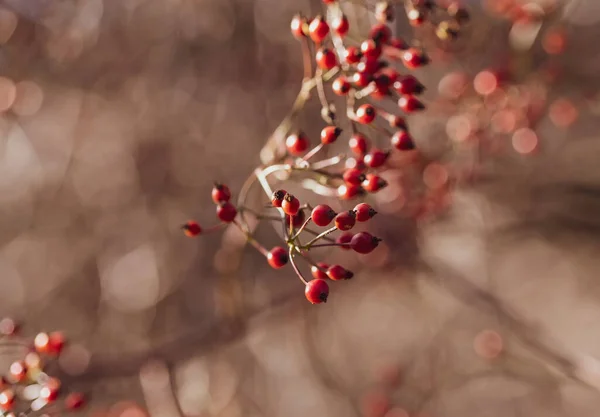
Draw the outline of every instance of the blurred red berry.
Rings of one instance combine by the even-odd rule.
[[[355,154],[359,156],[365,155],[369,147],[369,142],[367,138],[363,134],[359,133],[354,133],[349,140],[349,146],[351,151]]]
[[[359,123],[364,124],[369,124],[373,122],[376,116],[376,112],[374,107],[369,104],[362,104],[356,111],[356,118]]]
[[[291,217],[291,221],[293,226],[296,227],[300,227],[305,222],[306,218],[305,211],[303,210],[299,210],[296,215],[292,216]],[[285,217],[286,225],[288,225],[289,227],[290,221],[290,216],[286,214]]]
[[[363,189],[371,193],[379,191],[387,186],[387,182],[382,178],[375,174],[367,174],[364,182],[363,180],[362,187]]]
[[[299,15],[295,15],[292,19],[290,26],[293,36],[298,39],[302,39],[302,38],[306,37],[306,35],[304,31],[307,24],[306,20],[303,16]]]
[[[406,113],[411,113],[422,110],[426,107],[415,97],[413,96],[401,96],[398,101],[398,105],[401,110]]]
[[[332,88],[334,93],[339,96],[344,96],[348,94],[351,88],[351,85],[344,76],[339,76],[332,84]]]
[[[357,72],[352,75],[352,82],[355,86],[360,87],[365,87],[369,85],[369,84],[372,80],[372,75],[366,72]]]
[[[349,244],[353,236],[353,233],[349,232],[345,232],[345,233],[340,234],[336,240],[336,244],[341,244],[340,248],[344,250],[350,250],[350,246],[344,244]]]
[[[337,66],[337,59],[335,53],[331,49],[327,48],[322,48],[317,51],[316,56],[316,63],[320,68],[325,70],[329,70]]]
[[[349,22],[346,16],[345,15],[341,15],[333,20],[331,24],[332,29],[340,36],[344,36],[348,33],[349,29]]]
[[[342,132],[343,131],[339,128],[335,126],[326,126],[321,132],[321,142],[324,144],[330,144],[335,142]]]
[[[267,256],[267,260],[269,264],[272,268],[277,269],[281,268],[288,263],[289,257],[288,252],[283,248],[278,246],[273,248],[268,252]]]
[[[312,276],[316,279],[327,279],[328,277],[326,273],[326,272],[329,267],[328,265],[322,262],[318,262],[316,267],[314,264],[311,268],[311,272]]]
[[[338,195],[340,199],[345,200],[349,200],[354,198],[363,194],[365,192],[361,186],[348,184],[344,184],[339,186],[337,192],[338,190]]]
[[[356,215],[356,220],[359,222],[365,222],[369,220],[377,214],[377,213],[369,204],[365,203],[361,203],[357,205],[356,205],[353,210],[355,211]]]
[[[407,127],[406,121],[403,117],[396,115],[391,115],[388,120],[391,127],[396,128],[402,129],[406,129]]]
[[[343,174],[343,178],[346,183],[352,185],[360,185],[365,178],[365,176],[362,171],[356,168],[352,168],[350,169],[346,169]]]
[[[327,271],[327,275],[330,279],[335,281],[351,279],[354,275],[351,271],[347,270],[341,266],[339,265],[334,265],[329,267]]]
[[[361,43],[361,53],[368,59],[378,59],[382,52],[381,48],[377,42],[371,39],[367,39]]]
[[[211,192],[211,196],[214,203],[217,204],[229,201],[231,197],[231,192],[227,185],[215,183]]]
[[[421,51],[415,48],[410,48],[404,51],[402,56],[402,60],[405,66],[410,69],[414,69],[426,64],[428,60],[427,56]]]
[[[282,189],[276,191],[272,194],[271,201],[272,205],[275,207],[281,207],[284,198],[287,193],[287,191],[286,191]]]
[[[330,206],[323,204],[317,206],[312,210],[311,217],[312,221],[318,226],[324,227],[330,224],[337,214]]]
[[[395,132],[391,138],[391,144],[397,149],[402,151],[406,151],[416,149],[412,138],[409,133],[405,130],[400,130]]]
[[[369,33],[369,37],[377,43],[384,43],[382,44],[388,43],[391,37],[391,30],[385,23],[379,23],[372,26]]]
[[[394,89],[400,94],[407,95],[416,95],[421,94],[424,90],[424,86],[420,83],[418,79],[412,75],[405,75],[396,81],[393,85]]]
[[[367,232],[360,232],[354,235],[350,243],[351,248],[356,252],[362,254],[367,254],[373,251],[378,245],[381,240]]]
[[[359,48],[352,46],[350,46],[345,49],[344,53],[344,57],[347,63],[350,64],[354,64],[359,63],[362,57],[362,54]]]
[[[192,220],[186,222],[182,227],[185,235],[189,237],[195,237],[199,235],[202,231],[202,229],[200,225],[196,222]]]
[[[298,156],[302,155],[309,147],[310,143],[308,139],[303,132],[298,132],[291,135],[287,137],[286,142],[286,147],[288,151],[291,155]]]
[[[389,45],[399,50],[405,50],[409,48],[409,46],[403,39],[397,38],[391,38],[389,42]]]
[[[325,20],[324,20],[322,16],[317,16],[310,22],[309,27],[309,34],[312,40],[316,43],[321,43],[326,37],[329,33],[329,27]]]
[[[227,202],[217,206],[217,215],[219,219],[223,222],[228,223],[232,222],[235,218],[237,214],[237,208],[232,204]]]
[[[82,407],[83,406],[85,402],[85,398],[83,394],[81,393],[71,393],[66,397],[65,401],[65,405],[67,409],[72,410],[78,409]]]
[[[370,168],[376,168],[380,167],[385,164],[390,154],[388,151],[384,151],[377,149],[372,149],[366,156],[365,154],[364,160],[365,164]]]

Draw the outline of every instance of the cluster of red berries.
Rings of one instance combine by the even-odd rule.
[[[19,336],[17,324],[11,319],[6,318],[0,321],[0,345],[10,346],[23,350],[23,359],[14,361],[10,366],[7,373],[0,378],[0,409],[5,417],[26,416],[41,410],[47,415],[56,415],[81,408],[85,402],[85,398],[82,393],[74,392],[62,397],[63,389],[60,379],[47,373],[47,369],[60,355],[66,342],[64,335],[60,332],[39,333],[31,340]]]

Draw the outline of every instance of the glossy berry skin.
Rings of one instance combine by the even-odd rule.
[[[343,131],[339,128],[335,126],[328,126],[323,129],[322,129],[320,137],[321,137],[321,142],[324,144],[331,144],[335,142],[342,132]]]
[[[182,226],[185,235],[189,237],[195,237],[201,234],[202,230],[201,226],[196,222],[191,220],[187,222]]]
[[[343,200],[350,200],[363,194],[365,192],[361,186],[355,185],[345,184],[338,187],[338,197]]]
[[[398,101],[398,105],[401,110],[406,113],[413,113],[417,111],[423,110],[425,107],[416,97],[412,96],[402,96]]]
[[[281,207],[284,198],[288,191],[281,189],[274,191],[271,198],[271,202],[274,208],[275,207]]]
[[[389,157],[390,153],[377,149],[372,149],[371,152],[364,156],[364,160],[365,164],[370,168],[377,168],[383,166]]]
[[[362,254],[367,254],[373,251],[378,245],[381,240],[373,236],[367,232],[360,232],[354,235],[350,243],[351,248],[356,252]]]
[[[402,60],[405,66],[410,69],[414,69],[426,64],[428,59],[423,53],[423,52],[415,48],[409,48],[404,52],[402,56]]]
[[[329,286],[325,280],[321,279],[315,279],[310,281],[306,284],[305,291],[305,295],[308,301],[314,304],[326,303],[329,293]]]
[[[365,87],[369,85],[369,84],[372,80],[372,75],[366,72],[357,72],[352,75],[352,82],[355,86],[360,87]]]
[[[415,149],[415,146],[412,138],[409,133],[405,130],[400,130],[395,132],[391,138],[391,143],[393,147],[401,151],[407,151]]]
[[[373,122],[376,116],[376,112],[374,107],[369,104],[362,104],[356,111],[356,119],[359,123],[364,124],[369,124]]]
[[[340,213],[335,216],[335,225],[337,229],[344,231],[350,230],[355,225],[356,221],[356,213],[350,209],[349,211],[345,211]]]
[[[237,214],[237,210],[235,206],[229,202],[225,202],[218,206],[217,207],[217,215],[219,219],[223,222],[228,223],[232,222],[235,218]]]
[[[229,201],[231,197],[231,193],[229,187],[223,184],[215,183],[215,184],[211,192],[211,197],[214,203],[217,204]]]
[[[349,250],[351,249],[349,245],[346,244],[349,244],[353,236],[354,235],[350,232],[345,232],[338,236],[337,240],[336,238],[336,243],[341,245],[340,248],[344,250]]]
[[[379,68],[379,61],[376,59],[367,59],[358,63],[356,68],[358,72],[365,73],[369,75],[373,75]]]
[[[336,79],[332,84],[332,89],[335,94],[339,96],[344,96],[348,94],[351,88],[351,85],[345,77],[341,76],[337,78]]]
[[[389,77],[385,74],[379,74],[374,78],[375,90],[371,93],[371,97],[378,99],[380,99],[390,95],[390,88],[391,84]]]
[[[342,16],[338,17],[331,22],[331,27],[338,35],[342,37],[344,36],[348,33],[349,29],[349,22],[346,16],[342,15]]]
[[[300,15],[295,15],[292,19],[290,26],[291,32],[293,36],[297,39],[302,39],[306,37],[306,35],[304,32],[304,28],[307,22],[305,18]]]
[[[311,38],[314,42],[318,44],[322,42],[326,37],[329,33],[329,26],[323,18],[322,16],[317,16],[310,22],[309,27],[309,34]]]
[[[327,279],[328,277],[326,273],[326,272],[329,267],[330,266],[322,262],[318,262],[316,267],[314,264],[311,268],[311,272],[312,276],[316,279]]]
[[[335,218],[337,214],[330,206],[323,204],[317,206],[312,210],[311,217],[312,221],[318,226],[323,227],[329,225],[334,218]]]
[[[419,27],[420,26],[425,22],[426,18],[425,14],[422,12],[416,9],[412,9],[407,13],[407,17],[409,22],[411,26],[415,27]]]
[[[337,59],[335,53],[331,49],[327,48],[322,48],[317,51],[316,56],[316,62],[319,67],[324,70],[329,70],[337,66]]]
[[[390,39],[392,34],[390,28],[384,24],[380,23],[372,26],[369,33],[369,37],[376,42],[384,44],[388,43]]]
[[[346,269],[339,265],[333,265],[328,268],[327,273],[327,274],[330,279],[335,281],[351,279],[354,275],[351,271],[346,270]]]
[[[300,227],[305,222],[306,218],[305,211],[303,210],[299,210],[297,214],[293,216],[291,216],[292,225],[295,227]],[[286,214],[285,217],[286,225],[289,226],[290,222],[290,216]]]
[[[367,39],[361,43],[361,54],[368,59],[378,59],[382,52],[381,48],[378,43],[371,39]]]
[[[282,203],[281,207],[284,212],[285,213],[291,216],[293,216],[297,214],[299,210],[300,206],[300,203],[298,199],[294,196],[290,194],[286,194]]]
[[[424,91],[424,87],[417,79],[417,78],[411,75],[405,75],[396,81],[393,85],[394,89],[400,94],[407,95],[416,95],[420,94]]]
[[[347,169],[356,169],[362,172],[366,170],[366,164],[364,163],[364,159],[361,155],[356,157],[351,157],[347,159],[346,158],[345,167]]]
[[[351,151],[356,155],[361,156],[365,155],[369,147],[369,142],[367,138],[363,134],[359,133],[355,133],[350,138],[348,143]]]
[[[379,191],[387,186],[387,182],[382,178],[375,174],[367,174],[365,180],[362,184],[362,188],[368,192],[373,193]]]
[[[356,215],[356,220],[359,222],[365,222],[369,220],[377,214],[377,213],[369,204],[363,203],[359,203],[361,204],[356,205],[353,210],[355,211]]]
[[[362,54],[359,48],[352,46],[350,46],[346,48],[344,53],[344,57],[347,63],[352,65],[357,63],[360,62],[361,58],[362,58]]]
[[[301,132],[295,133],[287,137],[286,142],[286,147],[288,151],[291,155],[298,156],[302,155],[310,147],[310,143],[307,137]]]
[[[287,264],[289,260],[289,256],[287,251],[281,247],[274,247],[268,252],[267,256],[267,260],[269,264],[272,268],[277,269],[281,268]]]
[[[393,128],[402,129],[407,129],[407,125],[405,120],[403,117],[395,115],[391,115],[388,120],[389,121],[389,125]]]
[[[365,178],[365,176],[362,171],[356,168],[352,168],[344,171],[343,175],[343,179],[347,184],[354,185],[360,185]]]

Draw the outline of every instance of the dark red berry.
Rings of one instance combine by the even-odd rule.
[[[345,166],[346,169],[357,169],[361,171],[363,171],[367,168],[365,162],[364,164],[364,159],[361,155],[357,157],[351,157],[346,159]]]
[[[418,95],[424,91],[424,87],[417,79],[417,78],[411,75],[405,75],[396,81],[393,85],[394,89],[400,94],[407,95],[412,95],[410,94]]]
[[[306,20],[303,16],[299,15],[295,15],[292,19],[291,24],[291,31],[294,37],[298,39],[302,39],[302,38],[306,37],[305,29],[306,29],[307,22]]]
[[[365,136],[360,133],[354,133],[349,140],[349,146],[351,151],[355,154],[359,156],[365,155],[369,147],[369,141]]]
[[[329,267],[330,266],[322,262],[318,262],[316,267],[314,264],[311,268],[311,272],[312,276],[316,279],[327,279],[328,277],[326,273],[326,272]]]
[[[362,54],[358,48],[353,46],[350,46],[345,49],[344,53],[344,57],[345,59],[348,64],[355,64],[359,62],[362,57]]]
[[[235,206],[228,202],[226,202],[219,205],[216,210],[218,218],[223,222],[227,223],[232,222],[235,218],[237,214],[237,210]]]
[[[418,111],[423,110],[425,107],[416,97],[412,96],[402,96],[398,101],[398,105],[401,110],[406,113],[412,113]]]
[[[367,39],[361,43],[361,52],[366,58],[371,59],[378,59],[381,54],[382,50],[378,43],[371,39]]]
[[[303,154],[309,147],[310,143],[308,139],[303,132],[298,132],[300,133],[295,133],[287,137],[286,141],[286,145],[288,152],[292,155],[298,156]]]
[[[276,191],[272,194],[271,201],[272,205],[275,207],[281,207],[284,198],[288,191],[281,189]]]
[[[223,184],[215,183],[211,193],[212,200],[216,204],[229,201],[231,197],[231,193],[229,187]]]
[[[364,72],[357,72],[352,75],[352,82],[355,86],[360,87],[364,87],[368,86],[372,79],[373,78],[371,74]]]
[[[361,170],[355,168],[351,168],[344,171],[343,176],[344,181],[348,184],[353,185],[360,185],[365,178],[365,176]]]
[[[402,129],[406,129],[407,127],[406,121],[403,117],[396,115],[390,115],[388,119],[390,126],[394,128]]]
[[[368,192],[374,193],[386,187],[388,183],[384,179],[375,174],[367,174],[365,180],[362,184],[362,188]]]
[[[195,237],[199,235],[202,231],[202,230],[201,226],[196,222],[191,220],[187,222],[182,226],[185,235],[189,237]]]
[[[410,48],[403,52],[402,59],[404,64],[407,68],[414,69],[419,67],[427,63],[428,59],[425,54],[421,51],[415,48]]]
[[[329,225],[336,216],[336,212],[328,205],[323,204],[321,205],[317,205],[312,211],[311,216],[312,220],[317,226],[321,226],[323,227]]]
[[[332,87],[334,93],[339,96],[344,96],[348,94],[351,88],[351,85],[344,76],[340,76],[333,82]]]
[[[389,45],[399,50],[405,50],[409,48],[409,45],[403,39],[395,38],[391,38],[389,42]]]
[[[329,144],[334,143],[342,132],[343,131],[339,128],[335,126],[328,126],[321,130],[321,142],[324,144]]]
[[[387,76],[391,86],[393,83],[399,78],[399,74],[395,69],[390,67],[386,67],[381,69],[380,68],[379,75],[383,75]]]
[[[361,186],[348,184],[344,184],[340,186],[339,185],[338,190],[338,195],[340,199],[345,200],[349,200],[358,196],[363,195],[364,191]]]
[[[306,284],[305,291],[305,295],[308,301],[314,304],[324,303],[327,301],[329,293],[329,286],[325,280],[321,279],[315,279],[310,281]]]
[[[369,33],[369,37],[377,43],[384,43],[382,44],[388,43],[391,37],[391,32],[390,28],[386,25],[382,23],[378,23],[373,26],[372,27]]]
[[[333,20],[331,24],[332,29],[340,36],[344,36],[348,33],[349,27],[349,22],[346,16],[345,15],[341,15]]]
[[[346,269],[339,265],[333,265],[328,268],[327,273],[328,277],[332,280],[338,281],[339,280],[345,280],[350,279],[355,275],[350,271],[346,270]]]
[[[412,138],[409,133],[405,130],[400,130],[395,132],[391,138],[391,144],[397,149],[402,151],[406,151],[416,149]]]
[[[331,49],[327,48],[322,48],[317,51],[316,56],[316,63],[320,68],[325,70],[329,70],[337,66],[337,59],[335,53]]]
[[[309,27],[309,34],[312,40],[316,43],[321,43],[325,39],[329,32],[329,27],[325,20],[324,20],[322,16],[317,16],[310,22]]]
[[[376,118],[376,113],[375,109],[372,105],[368,104],[362,104],[356,111],[356,118],[359,123],[364,124],[370,124]]]
[[[76,392],[74,393],[70,393],[65,399],[64,404],[65,402],[65,407],[69,410],[73,410],[81,408],[85,403],[85,398],[84,394]]]
[[[375,72],[379,70],[379,61],[376,59],[367,59],[363,61],[362,61],[358,64],[356,68],[358,72],[365,73],[369,75],[373,75]]]
[[[387,160],[390,154],[389,152],[377,149],[373,149],[364,157],[364,161],[367,166],[371,168],[377,168],[383,165]]]
[[[298,199],[294,196],[290,194],[286,194],[284,197],[281,207],[285,213],[291,216],[293,216],[297,214],[299,210],[300,206],[300,203]]]
[[[391,83],[389,77],[385,74],[380,74],[375,77],[374,83],[375,81],[375,90],[371,94],[372,97],[379,99],[383,98],[390,95],[390,89]]]
[[[354,235],[350,232],[345,232],[338,236],[337,240],[336,238],[336,243],[341,245],[340,248],[344,250],[349,250],[351,249],[349,245],[346,244],[349,244],[353,236]]]
[[[356,221],[356,214],[353,210],[349,210],[340,213],[335,216],[335,225],[339,230],[346,231],[351,229],[355,225]]]
[[[284,248],[280,247],[274,247],[269,251],[267,255],[267,259],[269,264],[272,268],[277,269],[281,268],[287,264],[289,259],[288,252]]]
[[[378,245],[381,240],[367,232],[360,232],[354,235],[350,243],[351,248],[355,251],[361,254],[367,254],[373,251]]]
[[[360,203],[354,207],[354,210],[356,214],[356,220],[359,222],[365,222],[369,220],[378,213],[368,204],[364,203]]]
[[[297,214],[293,216],[291,216],[292,225],[295,227],[300,227],[305,222],[306,218],[305,211],[303,210],[299,210]],[[285,217],[286,225],[288,225],[289,227],[290,221],[290,216],[286,214]]]

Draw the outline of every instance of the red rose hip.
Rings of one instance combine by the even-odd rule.
[[[314,264],[311,268],[311,272],[312,276],[316,279],[327,279],[328,277],[326,272],[329,267],[330,266],[322,262],[318,262],[316,266]]]
[[[381,240],[367,232],[360,232],[354,235],[350,243],[351,248],[356,252],[362,254],[367,254],[373,251],[378,245]]]
[[[289,255],[285,249],[281,247],[275,247],[269,251],[267,255],[267,260],[269,264],[272,268],[277,269],[281,268],[287,264],[289,259]]]
[[[235,218],[237,214],[237,210],[235,206],[229,202],[225,202],[218,206],[217,207],[217,215],[219,219],[223,222],[228,223],[232,222]]]
[[[330,144],[335,142],[342,132],[343,131],[339,128],[335,126],[328,126],[323,129],[322,129],[320,137],[321,137],[321,142],[324,144]]]
[[[359,222],[365,222],[369,220],[377,214],[377,213],[369,204],[365,203],[360,203],[354,207],[354,210],[356,214],[356,220]]]
[[[350,209],[349,211],[345,211],[338,214],[335,218],[335,225],[339,230],[346,231],[351,229],[355,225],[356,221],[356,213]]]
[[[231,193],[229,187],[223,184],[215,183],[211,193],[212,200],[216,204],[229,201],[231,197]]]
[[[305,295],[308,301],[314,304],[326,303],[329,293],[329,286],[325,280],[321,279],[315,279],[310,281],[306,284],[305,291]]]
[[[328,268],[327,273],[328,277],[332,280],[336,280],[335,281],[351,279],[354,275],[351,271],[346,270],[346,269],[339,265],[333,265]]]
[[[346,233],[342,233],[336,240],[336,243],[340,245],[339,247],[344,250],[350,250],[350,246],[348,245],[351,241],[353,234],[349,232],[344,232]]]
[[[189,220],[191,221],[186,222],[182,227],[183,230],[185,235],[189,237],[195,237],[199,235],[202,231],[202,228],[197,222]]]
[[[332,220],[336,217],[336,213],[330,206],[322,204],[324,205],[319,205],[315,207],[312,211],[311,216],[313,222],[318,226],[326,226],[330,224]]]
[[[300,204],[299,200],[294,196],[290,194],[286,194],[284,197],[281,207],[285,213],[291,216],[293,216],[297,214],[299,210]]]
[[[276,191],[272,194],[271,201],[272,205],[275,207],[281,207],[284,198],[287,193],[287,191],[286,191],[282,189]]]
[[[307,137],[301,132],[295,133],[287,137],[286,142],[286,147],[288,151],[291,155],[298,156],[303,154],[309,147],[310,143]]]
[[[310,22],[309,27],[309,34],[312,40],[316,43],[321,43],[325,39],[329,32],[329,26],[325,21],[322,16],[317,16]]]

